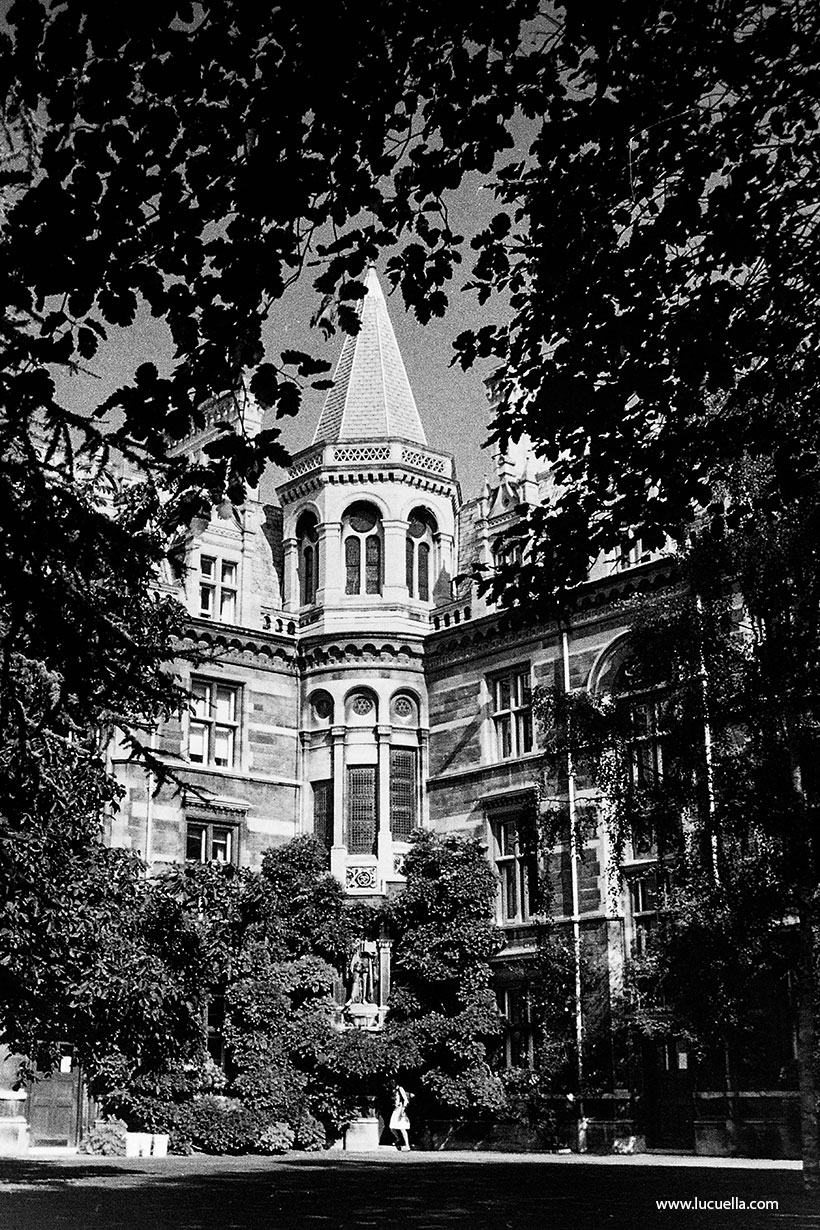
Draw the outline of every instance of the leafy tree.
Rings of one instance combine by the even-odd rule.
[[[510,163],[495,178],[501,211],[475,245],[480,252],[473,279],[481,298],[507,289],[514,314],[512,322],[462,337],[457,345],[464,363],[488,354],[500,359],[495,435],[503,441],[527,433],[554,471],[556,497],[528,515],[529,549],[522,569],[502,569],[497,577],[509,603],[541,603],[543,609],[566,614],[568,591],[585,578],[592,558],[638,538],[647,551],[672,541],[681,547],[704,508],[731,532],[724,575],[737,578],[755,627],[757,682],[773,743],[773,771],[764,791],[769,819],[789,848],[800,920],[801,1078],[805,1174],[818,1181],[817,1099],[811,1082],[816,858],[811,822],[810,764],[815,760],[816,553],[810,541],[818,510],[817,346],[818,288],[814,167],[820,133],[815,87],[820,51],[818,15],[795,0],[769,8],[738,0],[700,3],[620,4],[595,15],[566,6],[550,12],[539,55],[519,64],[522,110],[533,118],[535,135],[527,156]],[[744,486],[737,474],[748,466],[755,478]],[[732,498],[727,510],[719,506],[726,483]]]
[[[43,773],[60,758],[56,743],[74,739],[97,756],[113,726],[123,729],[144,759],[136,734],[180,702],[164,667],[171,656],[179,613],[150,594],[154,570],[180,545],[173,532],[227,497],[240,504],[268,460],[285,461],[276,425],[252,437],[247,421],[248,397],[279,418],[296,413],[304,384],[326,385],[327,362],[289,349],[266,361],[261,330],[272,309],[312,261],[318,324],[355,331],[366,263],[400,238],[409,239],[394,266],[423,318],[443,311],[447,298],[438,288],[459,258],[443,195],[510,141],[503,125],[515,106],[508,59],[533,0],[517,0],[501,14],[493,3],[408,8],[392,1],[376,14],[351,4],[324,6],[320,23],[300,5],[152,4],[138,14],[95,3],[77,6],[19,0],[7,9],[0,38],[0,263],[4,324],[0,341],[0,543],[5,564],[0,582],[0,797],[8,829],[3,846],[8,887],[32,886],[7,918],[9,950],[60,957],[49,949],[70,939],[68,881],[47,880],[20,843],[39,840],[52,819],[79,818],[66,840],[96,840],[104,806],[113,802],[99,758],[89,806],[66,790],[82,776],[68,751],[62,783],[41,788]],[[168,362],[140,364],[120,388],[76,413],[55,380],[107,362],[109,336],[150,316],[165,329]],[[174,447],[216,410],[225,419],[203,465],[176,454]],[[3,1035],[12,1046],[54,1036],[40,996],[40,1019]],[[112,479],[124,459],[142,480],[118,494]],[[39,903],[46,896],[54,909],[51,929],[41,928]],[[104,857],[89,845],[89,867]]]
[[[373,910],[347,898],[341,885],[327,870],[326,851],[316,839],[306,835],[267,852],[256,886],[261,922],[246,933],[226,980],[226,1039],[233,1076],[232,1087],[250,1106],[266,1109],[273,1117],[291,1123],[299,1140],[305,1121],[319,1119],[336,1135],[357,1112],[383,1061],[378,1040],[338,1031],[334,992],[355,941],[374,927]]]
[[[500,1110],[504,1091],[487,1064],[486,1042],[500,1031],[500,1019],[491,985],[491,959],[504,943],[494,921],[495,879],[478,842],[421,831],[415,834],[405,863],[406,887],[387,907],[388,926],[394,938],[393,983],[385,1041],[399,1059],[396,1066],[418,1083],[418,1108],[423,1117],[463,1117]]]
[[[373,912],[369,907],[347,897],[341,883],[328,872],[326,850],[315,837],[307,835],[270,850],[264,856],[260,882],[264,897],[266,940],[275,952],[283,957],[318,956],[343,970],[355,940],[370,933],[374,926]]]
[[[558,500],[530,516],[533,546],[513,592],[550,604],[585,577],[589,558],[640,533],[647,547],[680,535],[740,457],[765,458],[772,473],[753,515],[784,517],[799,496],[806,525],[813,514],[819,446],[814,403],[817,318],[814,169],[817,153],[817,15],[795,0],[766,9],[747,0],[617,4],[603,13],[535,3],[382,6],[377,13],[344,4],[323,12],[318,44],[315,15],[298,6],[178,5],[111,14],[109,6],[17,2],[3,34],[3,291],[7,320],[0,347],[3,458],[19,442],[28,474],[40,475],[42,459],[80,444],[115,447],[156,469],[176,494],[163,508],[171,525],[226,494],[239,501],[267,458],[283,460],[276,426],[251,439],[245,428],[245,388],[279,417],[298,408],[299,384],[326,374],[314,357],[286,351],[267,364],[261,350],[261,322],[311,260],[319,261],[317,321],[352,330],[365,262],[400,241],[388,270],[421,320],[446,309],[445,285],[464,247],[449,225],[445,198],[471,170],[490,173],[520,111],[535,133],[530,151],[497,174],[501,211],[477,241],[473,280],[481,300],[508,291],[514,319],[459,340],[460,360],[497,356],[503,363],[496,434],[503,440],[527,431],[556,469]],[[73,414],[56,394],[52,373],[93,363],[108,329],[127,326],[146,310],[168,327],[174,354],[166,370],[146,363],[89,417]],[[1,595],[3,612],[29,572],[50,576],[50,535],[23,542],[1,466],[9,566]],[[168,445],[201,424],[205,399],[228,392],[235,406],[205,468],[168,460]],[[784,713],[799,864],[809,867],[801,726],[806,706],[798,689]],[[811,885],[800,891],[806,978],[811,964]],[[783,569],[783,593],[794,596],[802,573]],[[787,629],[794,606],[765,615]],[[68,670],[56,635],[46,656]]]
[[[543,457],[552,463],[560,492],[554,506],[531,514],[535,544],[517,592],[544,597],[585,579],[590,558],[638,534],[647,549],[681,536],[733,465],[747,455],[772,459],[781,504],[799,493],[816,468],[816,374],[814,338],[820,301],[814,247],[814,168],[820,131],[815,101],[820,19],[795,0],[766,9],[746,0],[644,3],[627,1],[595,15],[560,6],[552,11],[538,53],[518,64],[523,112],[533,117],[534,137],[528,153],[500,169],[494,182],[502,210],[474,245],[479,253],[473,279],[481,300],[508,289],[513,310],[511,323],[462,337],[457,345],[465,364],[479,354],[498,357],[496,435],[504,439],[527,432]]]
[[[13,852],[4,851],[3,888],[9,891],[2,934],[2,969],[3,1037],[9,1046],[45,1071],[51,1070],[66,1044],[82,1063],[92,1090],[194,1058],[202,1047],[201,995],[192,947],[180,935],[171,940],[158,925],[153,909],[155,895],[144,879],[142,863],[128,852],[105,848],[56,810],[49,827],[16,838]],[[99,789],[99,772],[69,775],[69,764],[61,764],[62,787],[73,801],[83,791]]]
[[[762,1005],[790,966],[799,976],[800,1083],[804,1098],[804,1151],[810,1152],[816,1066],[812,1029],[816,985],[812,907],[818,873],[805,829],[816,807],[816,788],[810,775],[795,790],[795,752],[805,764],[817,737],[817,694],[813,682],[813,585],[805,535],[812,532],[803,510],[766,517],[760,509],[737,529],[728,529],[723,521],[704,523],[679,561],[681,582],[670,595],[632,603],[632,652],[623,696],[542,695],[539,704],[551,754],[561,759],[568,752],[591,763],[617,857],[627,837],[643,834],[656,845],[661,872],[672,870],[673,890],[657,885],[662,921],[646,955],[633,970],[633,1019],[650,1035],[675,1027],[705,1053],[731,1056],[742,1065],[759,1042]],[[635,698],[651,694],[659,701],[664,774],[649,784],[634,773],[631,708]],[[766,469],[743,467],[723,494],[734,509],[766,490]],[[797,581],[791,594],[782,591],[790,576]]]
[[[516,105],[512,66],[521,23],[535,10],[534,0],[517,0],[502,11],[492,2],[408,8],[391,0],[376,13],[347,3],[323,7],[320,18],[294,3],[250,9],[236,2],[159,5],[114,17],[103,3],[72,6],[18,2],[9,8],[3,42],[4,179],[3,294],[9,309],[1,356],[8,421],[22,438],[30,434],[33,413],[62,438],[68,428],[87,441],[105,441],[165,469],[169,445],[203,423],[203,403],[226,393],[237,396],[239,429],[226,429],[208,450],[212,468],[193,467],[181,481],[188,502],[244,497],[244,481],[256,482],[266,459],[285,460],[276,426],[251,439],[243,424],[243,387],[280,418],[297,412],[303,383],[325,375],[329,364],[291,349],[266,362],[261,329],[273,306],[312,262],[321,327],[354,330],[366,263],[401,238],[407,241],[391,267],[422,320],[443,312],[448,302],[441,286],[461,256],[443,198],[470,171],[491,169],[494,150],[513,144],[506,127]],[[146,362],[98,408],[104,417],[74,415],[56,395],[52,372],[78,370],[94,361],[111,327],[129,327],[145,309],[166,326],[174,353],[166,371]]]
[[[141,732],[179,707],[181,692],[165,669],[181,622],[177,606],[153,592],[152,573],[162,554],[162,543],[154,528],[158,496],[146,485],[119,490],[90,465],[70,480],[61,463],[6,435],[0,477],[0,540],[9,568],[3,575],[0,616],[0,891],[5,902],[0,940],[2,1040],[48,1068],[61,1044],[71,1044],[92,1069],[107,1042],[128,1034],[127,1011],[132,1012],[133,1037],[157,1053],[176,1048],[171,1034],[177,1025],[181,1048],[191,1034],[179,1021],[186,992],[155,953],[139,947],[143,924],[139,861],[101,847],[105,816],[118,806],[119,789],[108,774],[105,751],[114,734],[135,751],[142,746]]]

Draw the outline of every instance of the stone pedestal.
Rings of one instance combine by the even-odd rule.
[[[354,1028],[361,1030],[376,1030],[379,1025],[379,1007],[374,1003],[365,1002],[361,1003],[348,1003],[345,1007],[345,1012]]]
[[[374,1114],[370,1116],[354,1119],[346,1130],[344,1137],[344,1150],[352,1152],[369,1152],[378,1151],[381,1132],[381,1120]]]

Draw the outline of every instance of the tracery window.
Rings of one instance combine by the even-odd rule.
[[[345,593],[349,595],[382,593],[383,575],[383,534],[380,514],[372,504],[361,501],[350,506],[344,515],[342,528],[345,574]]]
[[[331,779],[313,782],[313,814],[314,836],[328,851],[333,843],[333,783]]]
[[[390,754],[390,825],[392,836],[399,840],[406,840],[417,826],[417,752],[411,748],[391,747]]]
[[[429,603],[431,597],[433,550],[437,528],[435,520],[425,509],[417,509],[410,515],[406,540],[406,582],[409,596]]]
[[[350,766],[347,771],[347,789],[346,842],[349,853],[372,853],[375,847],[377,818],[376,792],[377,776],[376,766]]]

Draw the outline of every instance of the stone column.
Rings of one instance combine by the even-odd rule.
[[[380,937],[377,941],[377,955],[379,974],[379,1024],[382,1024],[387,1011],[389,997],[391,989],[391,944],[388,937]]]
[[[419,747],[418,785],[419,797],[418,803],[419,809],[418,814],[420,826],[424,827],[428,826],[430,821],[429,812],[429,797],[423,785],[429,778],[429,729],[420,727],[418,731]]]
[[[309,730],[300,730],[298,744],[299,754],[299,762],[297,766],[297,776],[302,785],[300,792],[300,800],[298,822],[298,832],[303,833],[307,832],[308,767],[310,742],[311,738]]]
[[[375,732],[377,747],[378,781],[378,831],[377,848],[380,888],[387,879],[392,877],[392,841],[390,829],[390,750],[392,738],[392,727],[388,725],[377,725]]]
[[[298,540],[294,537],[284,539],[284,572],[285,588],[283,608],[286,612],[293,612],[298,610],[301,603],[299,580]]]
[[[344,590],[344,576],[341,545],[341,521],[322,523],[319,528],[320,569],[317,602],[325,606],[337,603]]]
[[[346,882],[346,869],[347,853],[344,830],[345,774],[345,739],[346,727],[334,725],[331,729],[332,749],[333,808],[333,844],[331,848],[331,872],[344,886]]]
[[[408,598],[406,579],[406,539],[408,524],[405,520],[383,520],[382,524],[384,533],[384,577],[383,596],[386,601],[407,603]]]

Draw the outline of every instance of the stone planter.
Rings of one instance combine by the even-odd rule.
[[[169,1135],[164,1133],[155,1134],[136,1132],[126,1132],[126,1157],[166,1157],[168,1151]]]
[[[125,1157],[147,1157],[151,1155],[152,1136],[150,1133],[130,1132],[126,1132],[126,1146]]]

